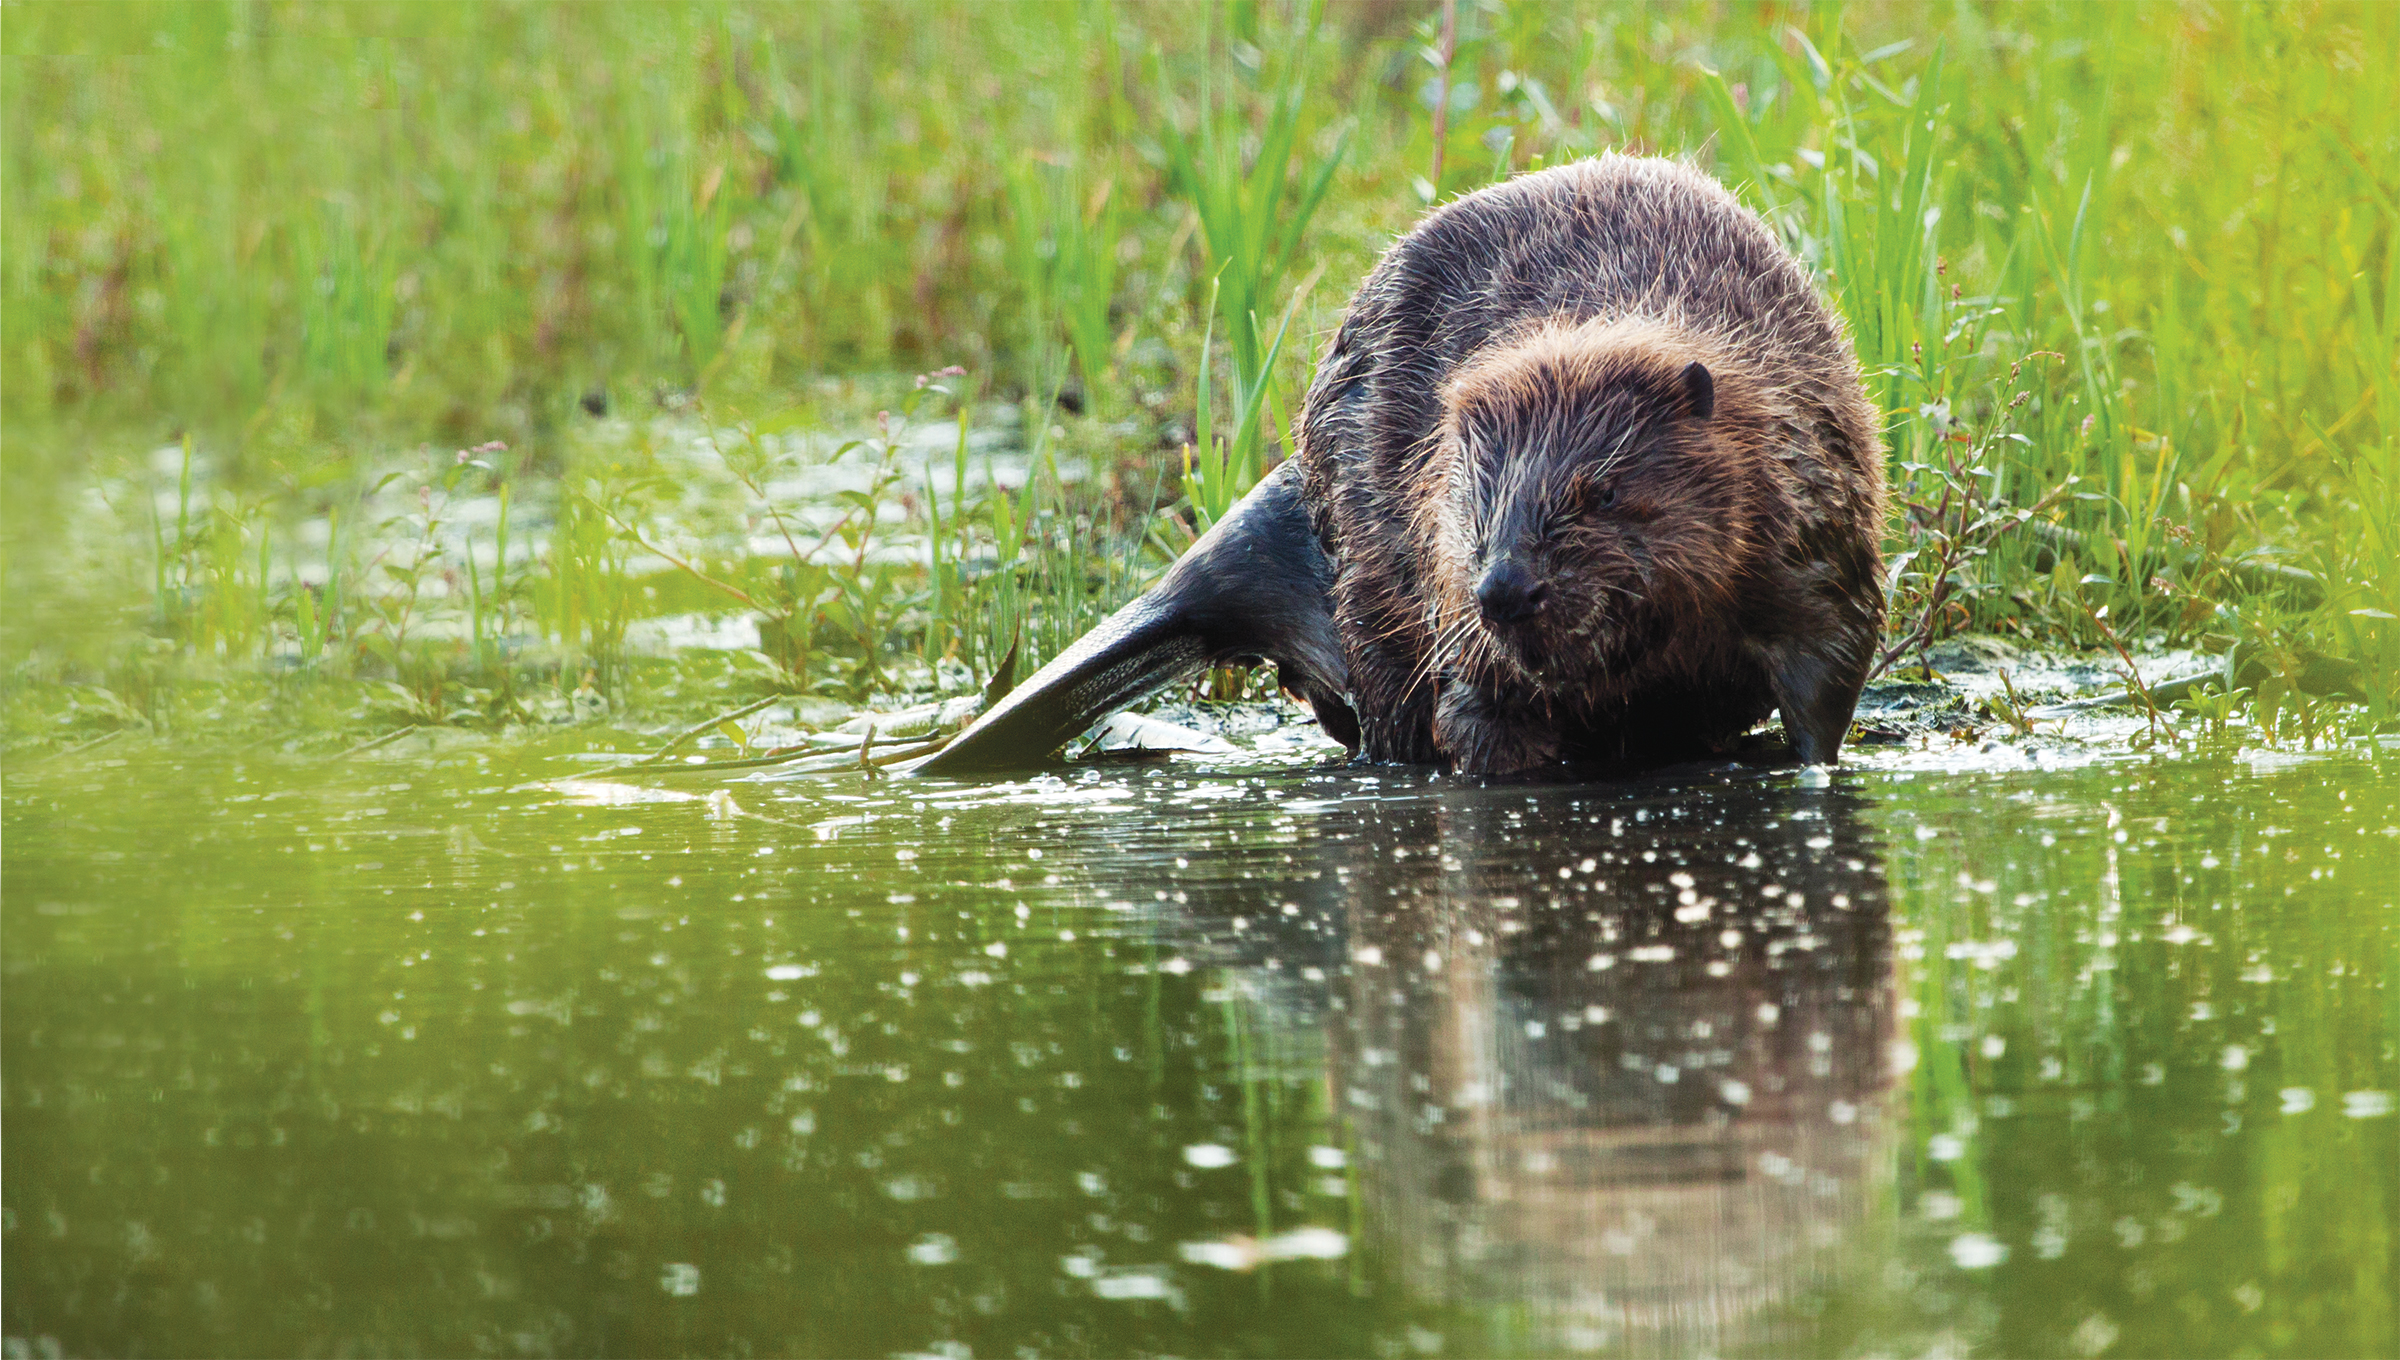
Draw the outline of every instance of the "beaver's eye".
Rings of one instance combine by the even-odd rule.
[[[1594,499],[1596,507],[1604,510],[1613,508],[1618,502],[1618,493],[1615,485],[1611,483],[1602,487]]]

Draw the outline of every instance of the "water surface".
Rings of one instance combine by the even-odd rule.
[[[577,779],[563,756],[472,748],[316,763],[139,752],[13,768],[5,798],[5,1325],[10,1351],[145,1354],[1609,1354],[2387,1355],[2398,1351],[2400,1089],[2400,775],[2390,758],[2185,757],[2016,773],[1848,769],[1817,788],[1790,771],[1691,770],[1608,786],[1477,786],[1411,772],[1175,763],[981,784],[839,780],[684,789]]]

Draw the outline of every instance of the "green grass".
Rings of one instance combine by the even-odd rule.
[[[784,629],[759,682],[852,695],[987,676],[1012,644],[1039,659],[1133,589],[1279,455],[1316,351],[1350,285],[1423,206],[1511,172],[1612,148],[1691,155],[1726,178],[1819,270],[1850,322],[1888,425],[1899,500],[1893,547],[1952,570],[1902,569],[1897,619],[2098,646],[2102,633],[2245,649],[2292,677],[2318,652],[2362,663],[2383,718],[2400,669],[2400,152],[2400,10],[2387,5],[1462,5],[1446,71],[1437,6],[1325,10],[1305,3],[1136,8],[1089,1],[1048,5],[599,6],[14,4],[0,24],[0,432],[11,691],[96,686],[132,713],[165,676],[239,672],[398,684],[431,716],[509,721],[539,692],[614,691],[632,623],[674,609],[739,608]],[[996,486],[966,447],[917,494],[875,412],[948,426],[974,393],[973,423],[1018,411],[1032,476]],[[728,546],[777,540],[770,480],[829,460],[875,469],[828,557]],[[1957,544],[1939,499],[1965,485],[2052,523]],[[419,517],[475,511],[467,541],[393,524],[374,483],[396,468],[427,493]],[[658,416],[717,428],[717,459],[680,457]],[[876,553],[896,536],[931,540],[915,562]],[[188,437],[196,476],[153,455]],[[506,442],[463,473],[448,450]],[[930,393],[906,374],[964,367]],[[817,431],[804,449],[750,436]]]

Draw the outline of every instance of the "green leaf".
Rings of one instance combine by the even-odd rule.
[[[1762,201],[1769,198],[1768,180],[1750,125],[1740,110],[1722,76],[1713,69],[1703,68],[1701,92],[1719,131],[1723,149],[1738,176],[1753,185]]]

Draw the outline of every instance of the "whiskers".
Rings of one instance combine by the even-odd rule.
[[[1483,628],[1477,611],[1466,603],[1454,602],[1433,623],[1431,641],[1398,698],[1403,704],[1428,680],[1447,666],[1461,679],[1471,682],[1485,677],[1498,668],[1500,660],[1490,634]]]

